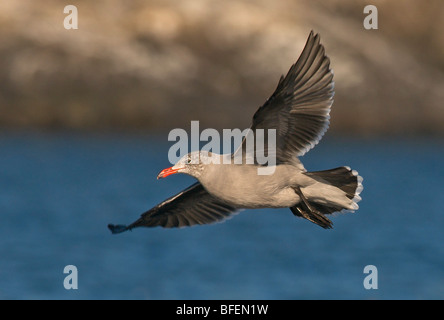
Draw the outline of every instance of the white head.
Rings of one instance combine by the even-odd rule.
[[[207,151],[194,151],[182,157],[173,167],[167,168],[161,171],[157,177],[157,179],[164,178],[172,174],[179,173],[184,173],[192,176],[196,178],[199,178],[204,170],[205,166],[206,165],[214,162],[214,156],[217,155]]]

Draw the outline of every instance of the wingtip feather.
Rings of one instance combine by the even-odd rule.
[[[112,233],[113,234],[118,234],[124,232],[128,230],[128,227],[125,225],[120,225],[108,224],[108,228]]]

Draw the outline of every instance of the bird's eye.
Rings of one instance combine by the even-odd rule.
[[[191,158],[188,158],[186,162],[187,164],[191,164]]]

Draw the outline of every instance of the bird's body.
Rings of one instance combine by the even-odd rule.
[[[325,199],[333,199],[336,204],[350,210],[356,209],[353,205],[352,199],[347,198],[344,192],[330,184],[321,182],[307,175],[297,167],[289,164],[278,165],[274,168],[274,173],[269,175],[257,175],[257,165],[215,164],[208,164],[197,178],[204,187],[210,194],[226,201],[235,207],[247,209],[262,208],[285,208],[292,207],[300,202],[300,196],[296,194],[293,188],[299,187],[309,200],[314,200],[325,203]]]
[[[299,159],[319,142],[329,125],[329,114],[334,94],[333,74],[330,68],[330,62],[320,41],[319,36],[312,32],[299,59],[290,69],[286,76],[282,76],[274,93],[256,112],[250,129],[237,151],[232,154],[220,155],[199,151],[192,152],[180,159],[173,167],[163,170],[157,178],[162,178],[174,173],[184,173],[194,177],[200,181],[144,213],[139,219],[130,225],[108,225],[114,234],[142,226],[179,227],[210,223],[223,220],[241,209],[272,208],[290,208],[293,214],[306,219],[324,228],[332,228],[332,223],[325,215],[336,212],[357,210],[362,188],[362,179],[356,171],[346,166],[323,171],[307,172]],[[275,130],[277,136],[272,149],[268,136],[265,136],[264,145],[261,152],[273,152],[276,161],[270,166],[269,174],[258,174],[258,169],[265,167],[258,159],[258,152],[248,147],[249,135],[254,135],[262,130]],[[237,156],[244,160],[239,164],[233,160]]]
[[[248,209],[261,208],[283,208],[292,206],[300,201],[299,196],[290,188],[291,184],[296,185],[295,180],[299,180],[298,184],[309,185],[312,179],[305,177],[296,167],[289,165],[278,165],[275,169],[276,174],[266,175],[258,175],[256,165],[216,164],[209,164],[199,179],[200,182],[209,193],[217,197],[225,200],[232,205],[236,207]],[[276,179],[274,178],[281,175],[285,175],[286,179]]]

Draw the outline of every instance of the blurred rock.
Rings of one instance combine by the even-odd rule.
[[[79,30],[64,30],[64,4],[54,0],[35,2],[20,0],[3,0],[0,4],[0,126],[8,128],[39,128],[93,130],[169,130],[175,127],[188,128],[191,120],[201,120],[201,128],[210,127],[219,128],[248,127],[253,113],[273,91],[281,74],[285,73],[298,57],[311,29],[320,33],[335,72],[336,96],[332,112],[331,128],[337,132],[370,135],[399,134],[444,134],[444,2],[437,0],[372,1],[379,11],[379,30],[365,30],[362,23],[364,4],[350,0],[320,1],[262,0],[190,1],[75,1],[79,14]]]

